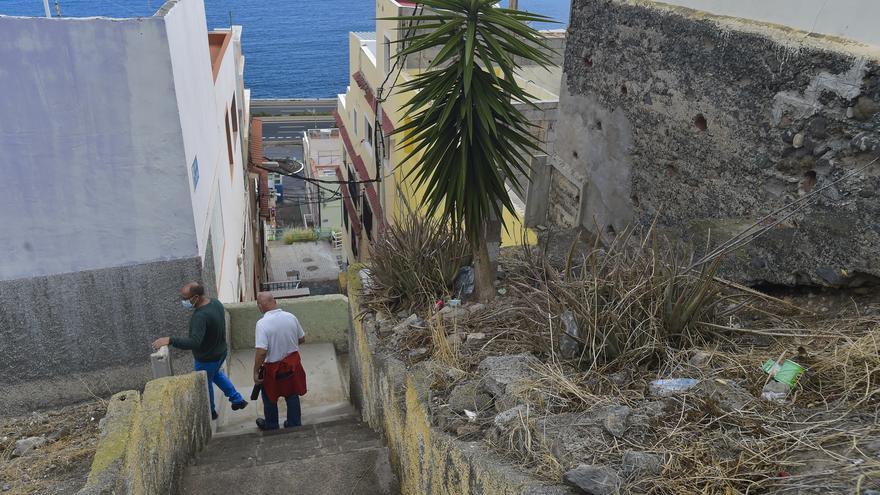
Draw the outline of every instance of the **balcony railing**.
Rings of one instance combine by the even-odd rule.
[[[292,290],[299,289],[301,281],[298,279],[293,280],[263,283],[261,285],[262,291],[268,292],[272,292],[286,290]]]

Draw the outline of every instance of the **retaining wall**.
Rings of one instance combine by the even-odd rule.
[[[559,226],[584,226],[597,235],[612,237],[630,225],[653,226],[673,238],[688,241],[698,247],[725,241],[754,223],[782,222],[760,238],[726,258],[720,272],[726,277],[747,283],[800,284],[855,287],[880,281],[880,222],[880,162],[867,166],[880,154],[880,47],[750,20],[719,16],[644,0],[573,0],[559,108],[547,222]],[[812,192],[819,193],[812,203],[789,218],[776,210]],[[863,11],[842,9],[857,24]],[[836,182],[851,172],[856,174],[843,182]],[[743,2],[724,2],[734,9]],[[813,24],[823,22],[819,12]]]
[[[425,369],[408,369],[403,362],[378,350],[376,332],[364,326],[358,316],[360,312],[357,293],[361,286],[357,271],[351,270],[349,278],[349,295],[353,320],[349,337],[352,397],[365,419],[374,429],[381,430],[390,452],[392,464],[400,480],[402,494],[422,495],[428,493],[435,495],[489,494],[496,495],[558,495],[570,493],[565,487],[548,486],[524,474],[521,468],[510,465],[486,449],[482,443],[460,441],[432,426],[430,410],[427,405],[432,377]]]
[[[174,493],[176,478],[191,457],[205,446],[211,435],[209,404],[205,372],[194,372],[185,375],[162,378],[148,382],[142,395],[134,390],[117,393],[110,400],[106,416],[101,422],[101,435],[86,485],[77,495],[96,495],[161,494]]]
[[[179,288],[188,281],[201,279],[201,257],[189,258],[20,279],[0,281],[0,375],[0,396],[7,398],[0,415],[12,415],[89,399],[95,396],[106,397],[118,391],[140,388],[150,379],[149,343],[161,336],[186,334],[191,313],[180,306]],[[192,370],[191,352],[174,350],[175,370]]]
[[[337,352],[341,353],[348,352],[348,342],[347,329],[349,325],[348,316],[348,298],[339,294],[334,294],[277,301],[280,308],[293,314],[298,318],[305,331],[307,341],[311,343],[322,342],[333,343]],[[255,324],[262,316],[255,302],[244,302],[224,305],[229,315],[230,343],[233,350],[252,349],[255,343]]]

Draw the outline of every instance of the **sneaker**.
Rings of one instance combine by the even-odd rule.
[[[235,411],[243,409],[248,406],[248,402],[246,400],[243,400],[239,402],[232,403],[231,407],[233,411]]]
[[[217,420],[218,418],[218,413],[215,411],[211,411],[211,416],[212,420]]]
[[[277,426],[273,428],[267,426],[266,422],[264,418],[257,418],[256,420],[256,424],[258,428],[262,431],[266,431],[275,430],[279,428]]]
[[[284,421],[284,425],[283,423],[284,428],[290,428],[302,426],[302,424],[301,423],[292,425],[287,422],[289,421]]]

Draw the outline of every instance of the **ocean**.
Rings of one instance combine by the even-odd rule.
[[[374,31],[375,4],[374,0],[311,0],[205,0],[208,29],[236,24],[243,25],[242,43],[245,60],[245,85],[251,89],[253,98],[311,98],[332,97],[344,92],[348,81],[348,31]],[[95,16],[120,17],[150,16],[163,4],[163,0],[58,0],[62,16],[80,17]],[[557,20],[560,24],[544,28],[564,28],[568,24],[570,0],[520,0],[519,9],[539,13]],[[44,16],[43,0],[0,0],[0,15]],[[56,0],[50,0],[53,7]]]

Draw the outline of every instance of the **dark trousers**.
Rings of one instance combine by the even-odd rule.
[[[287,419],[285,427],[301,426],[301,416],[300,399],[298,395],[292,395],[284,398],[287,405]],[[266,428],[271,429],[279,428],[279,413],[277,404],[270,402],[264,390],[262,390],[261,395],[264,406],[264,412],[265,416]]]

